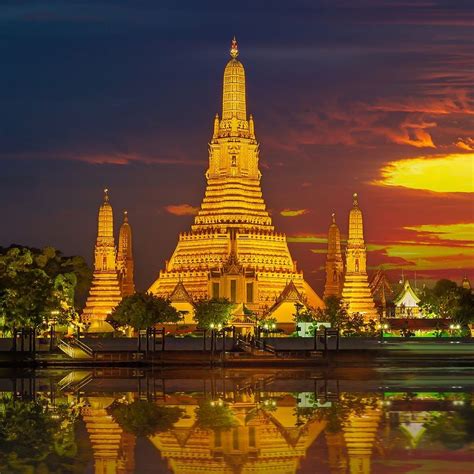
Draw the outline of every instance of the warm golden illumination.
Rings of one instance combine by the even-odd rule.
[[[350,314],[359,313],[363,315],[366,320],[374,319],[378,317],[375,307],[374,301],[369,286],[366,265],[366,249],[364,240],[362,211],[359,206],[358,199],[356,192],[353,196],[353,206],[349,214],[349,232],[346,251],[346,262],[345,273],[342,297],[347,309]]]
[[[374,184],[393,186],[401,186],[414,189],[426,190],[443,193],[454,192],[474,192],[474,153],[467,154],[456,154],[437,156],[425,156],[397,161],[392,162],[383,167],[381,171],[382,179]]]
[[[98,328],[97,332],[110,332],[114,329],[104,321],[115,306],[121,301],[121,295],[117,271],[116,254],[113,231],[113,212],[112,207],[109,201],[108,189],[104,189],[104,203],[99,207],[97,240],[95,246],[94,267],[93,280],[82,316],[82,322]]]
[[[212,137],[209,144],[209,166],[206,172],[207,185],[204,198],[195,218],[190,232],[180,234],[177,247],[158,278],[150,287],[151,292],[165,296],[174,295],[173,305],[179,304],[175,290],[180,283],[191,298],[225,297],[238,304],[244,304],[255,312],[267,315],[277,304],[281,313],[281,298],[289,283],[293,283],[302,302],[314,307],[322,306],[322,301],[304,280],[302,272],[297,269],[289,251],[286,236],[275,232],[271,218],[264,202],[260,183],[261,177],[259,166],[259,145],[256,139],[254,121],[252,115],[247,116],[245,73],[243,65],[237,58],[239,52],[235,39],[231,48],[231,58],[224,69],[222,116],[215,115]],[[292,314],[281,315],[281,322],[293,321]],[[176,214],[189,209],[182,207],[167,210]],[[186,297],[182,295],[183,304],[189,304]],[[294,312],[293,302],[290,313]]]

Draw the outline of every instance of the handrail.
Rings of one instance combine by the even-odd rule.
[[[72,342],[76,345],[88,355],[91,357],[95,356],[94,355],[94,350],[89,346],[83,342],[76,338],[74,338]]]

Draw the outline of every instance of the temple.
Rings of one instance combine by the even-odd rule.
[[[340,231],[335,219],[335,215],[333,212],[332,217],[332,222],[329,228],[328,235],[328,249],[326,261],[326,281],[324,291],[324,298],[331,296],[341,297],[344,274],[344,268],[341,249],[340,236]]]
[[[122,297],[135,293],[134,276],[134,265],[132,249],[132,232],[131,227],[128,221],[128,214],[126,210],[124,213],[124,219],[119,232],[119,236],[117,260],[117,267],[119,274],[119,283]]]
[[[113,328],[106,320],[108,316],[124,296],[134,293],[131,229],[126,215],[120,230],[118,256],[116,250],[114,237],[113,210],[109,200],[108,190],[104,189],[104,201],[99,209],[98,220],[98,230],[94,256],[94,269],[91,287],[81,319],[89,333],[113,332]]]
[[[368,277],[366,269],[366,250],[363,232],[363,221],[362,212],[359,207],[357,194],[353,194],[353,207],[349,214],[349,229],[346,253],[346,265],[342,297],[349,314],[359,313],[363,315],[366,320],[374,319],[378,317],[373,298],[368,281]]]
[[[244,304],[255,313],[267,315],[291,281],[307,305],[315,308],[323,306],[322,300],[307,283],[290,255],[285,235],[275,231],[264,201],[260,184],[261,174],[259,167],[259,144],[256,138],[253,115],[247,116],[245,72],[243,65],[237,58],[239,53],[235,37],[230,52],[231,57],[224,70],[221,117],[215,116],[212,138],[209,144],[209,166],[206,172],[207,185],[204,198],[190,231],[180,234],[177,247],[149,291],[162,296],[171,296],[179,283],[193,299],[217,297],[225,297],[235,303]],[[290,316],[285,314],[284,319],[288,320]]]
[[[418,317],[422,316],[418,303],[420,303],[420,299],[416,293],[411,286],[408,278],[404,283],[402,291],[400,292],[394,300],[395,310],[395,317]]]

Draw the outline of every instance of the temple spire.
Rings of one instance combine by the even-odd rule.
[[[235,59],[238,55],[239,54],[237,41],[235,36],[234,34],[233,40],[232,38],[230,53],[231,57]]]
[[[366,320],[377,318],[377,314],[372,294],[369,287],[366,266],[366,251],[363,228],[363,219],[362,212],[359,206],[357,193],[353,194],[353,206],[349,213],[349,229],[346,253],[346,257],[345,276],[342,297],[346,305],[350,314],[357,313],[363,314]]]
[[[121,298],[117,273],[116,258],[116,250],[114,241],[113,226],[113,210],[109,200],[108,189],[104,189],[104,202],[99,206],[98,219],[97,238],[94,253],[94,269],[92,283],[82,316],[82,322],[88,324],[88,332],[110,332],[114,330],[106,321],[107,316],[111,313],[112,309],[119,303]]]
[[[331,296],[335,296],[340,297],[341,295],[343,279],[343,263],[340,240],[340,231],[336,223],[335,213],[332,213],[332,222],[328,231],[328,246],[326,262],[326,280],[324,292],[324,298]]]
[[[224,71],[223,88],[223,98],[222,121],[230,120],[247,121],[246,106],[246,95],[245,72],[243,65],[237,58],[239,53],[236,41],[234,37],[230,52],[231,58],[228,62]]]
[[[134,264],[132,246],[132,230],[128,220],[128,213],[125,209],[124,214],[123,222],[120,228],[119,235],[117,263],[117,268],[119,276],[119,281],[122,297],[130,295],[135,292],[134,277]]]

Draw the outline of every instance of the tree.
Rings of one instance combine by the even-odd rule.
[[[3,327],[12,333],[14,350],[16,350],[16,334],[19,329],[31,331],[30,343],[33,339],[37,330],[46,329],[53,319],[60,324],[68,324],[78,317],[74,306],[75,290],[77,283],[77,277],[70,265],[64,265],[59,252],[50,247],[40,250],[13,246],[8,249],[0,249],[0,316],[3,321]]]
[[[460,325],[466,330],[468,324],[474,321],[474,296],[471,291],[459,286],[453,281],[443,279],[436,282],[433,288],[424,288],[419,305],[422,311],[426,316],[447,319],[452,319],[455,323]]]
[[[12,247],[0,256],[0,316],[3,321],[3,327],[11,332],[13,337],[13,347],[16,351],[16,334],[19,329],[30,331],[30,347],[34,351],[34,340],[36,331],[46,328],[53,315],[64,323],[69,322],[75,315],[73,303],[75,285],[77,281],[73,273],[63,273],[49,274],[45,271],[44,264],[51,255],[51,249],[45,249],[45,254],[40,254],[35,257],[29,249]]]
[[[169,300],[150,293],[139,292],[132,295],[127,296],[116,306],[109,317],[119,325],[129,325],[137,331],[146,330],[157,324],[170,323],[178,322],[180,318],[180,314],[171,304]],[[141,341],[140,334],[138,334],[138,351],[141,351]]]
[[[210,299],[204,299],[198,300],[195,304],[195,312],[194,317],[199,327],[206,330],[212,328],[220,326],[224,327],[227,324],[231,317],[231,312],[234,305],[225,298],[214,298]]]
[[[84,466],[77,465],[77,446],[74,440],[74,427],[75,417],[67,407],[49,407],[45,400],[19,400],[3,397],[0,401],[0,472],[83,472]]]
[[[342,299],[336,296],[328,296],[324,301],[326,306],[322,309],[318,307],[316,315],[318,321],[329,322],[333,328],[341,328],[345,324],[349,317],[345,307],[342,302]]]
[[[141,436],[145,437],[149,436],[172,429],[174,424],[183,416],[185,411],[177,407],[160,406],[155,403],[144,400],[136,400],[130,404],[119,404],[114,406],[111,411],[114,419],[121,426],[123,430],[136,436]]]
[[[295,302],[295,312],[293,315],[294,319],[297,324],[301,322],[315,322],[316,320],[316,316],[314,312],[310,309],[306,307],[302,304],[297,302],[296,304]]]
[[[217,401],[202,400],[196,410],[197,425],[202,429],[227,431],[238,424],[238,423],[231,409],[221,401]]]

